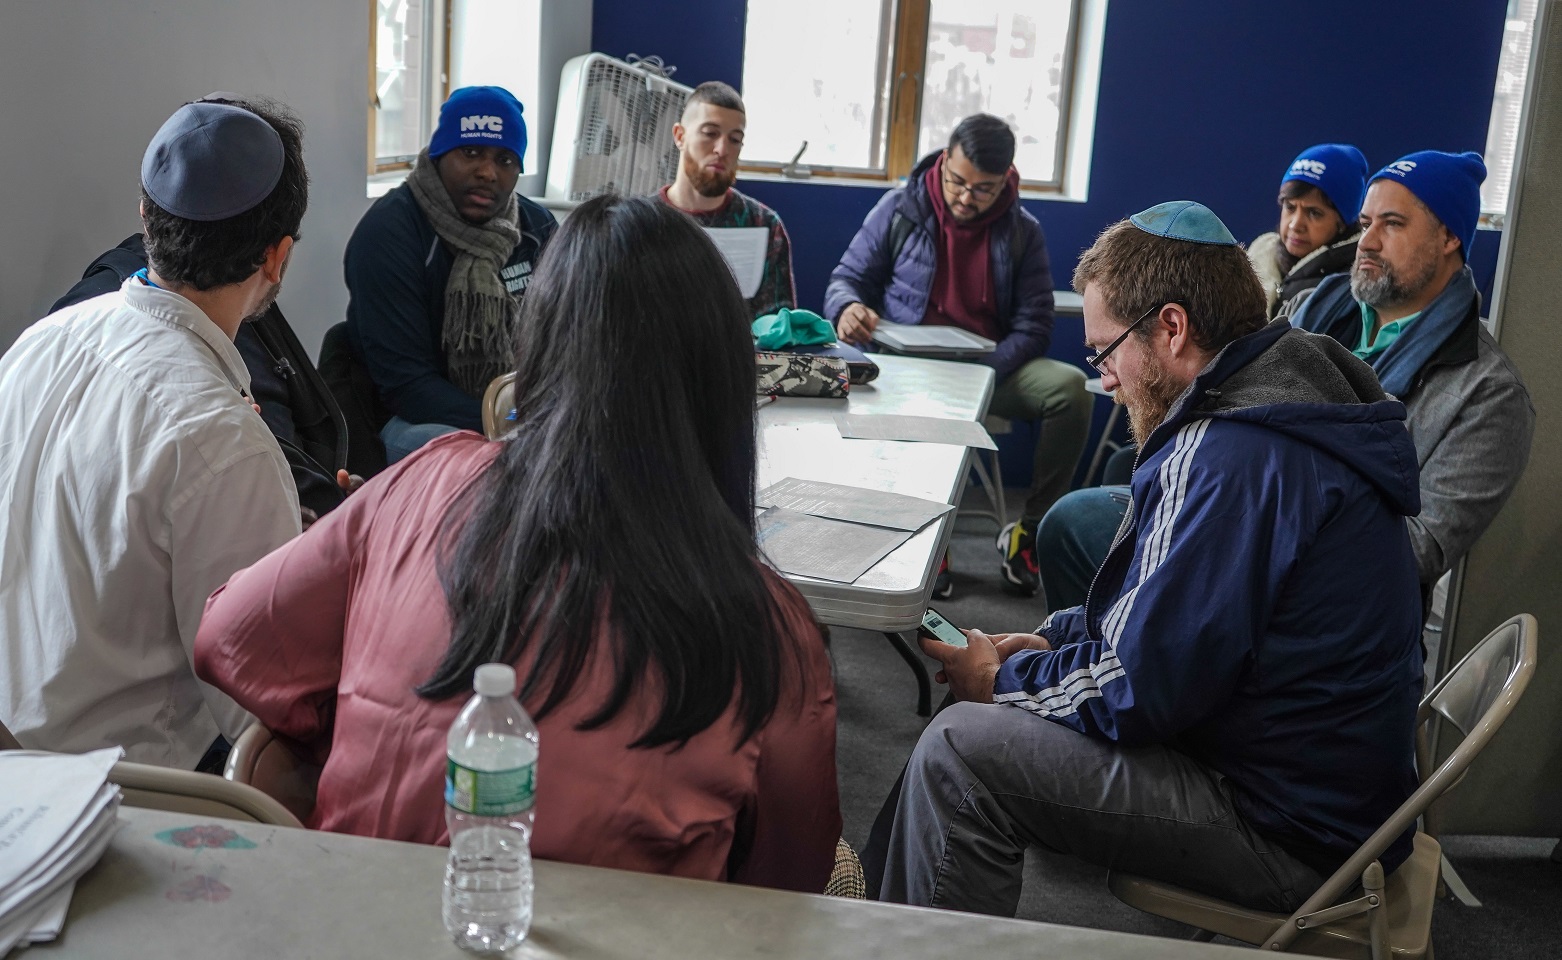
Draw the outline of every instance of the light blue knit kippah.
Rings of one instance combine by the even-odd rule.
[[[1237,246],[1237,241],[1219,218],[1205,206],[1194,201],[1181,200],[1161,203],[1131,216],[1130,221],[1134,226],[1150,234],[1171,239],[1219,246]]]

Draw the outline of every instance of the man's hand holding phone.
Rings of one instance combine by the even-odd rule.
[[[841,341],[858,346],[864,346],[870,342],[872,335],[880,321],[879,314],[860,302],[854,302],[846,307],[839,316],[837,322],[837,336]]]
[[[980,631],[957,628],[935,610],[929,607],[919,631],[920,646],[925,654],[939,661],[942,666],[933,679],[948,684],[952,694],[957,700],[985,703],[992,703],[996,675],[1002,662],[1015,653],[1027,649],[1044,650],[1051,649],[1044,637],[1032,634],[1004,634],[989,636]],[[962,642],[956,642],[956,632]]]

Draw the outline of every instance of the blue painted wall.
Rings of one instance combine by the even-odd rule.
[[[1277,180],[1299,149],[1316,142],[1340,141],[1358,144],[1374,168],[1415,149],[1484,150],[1507,0],[1424,0],[1420,2],[1315,1],[1305,5],[1249,0],[1110,0],[1088,202],[1025,201],[1046,232],[1059,285],[1065,284],[1079,255],[1105,225],[1167,198],[1195,198],[1214,209],[1240,239],[1274,228]],[[678,67],[677,80],[690,84],[718,78],[741,88],[746,0],[594,0],[593,49],[612,55],[655,54]],[[791,233],[800,306],[819,308],[829,272],[881,191],[854,187],[748,181],[741,188],[779,211]],[[1496,233],[1481,232],[1470,262],[1489,299],[1498,243]],[[1080,323],[1064,319],[1056,327],[1052,355],[1079,363],[1083,355]],[[1012,484],[1029,476],[1023,431],[1006,440],[1004,468]],[[808,51],[775,50],[774,66],[781,70]]]

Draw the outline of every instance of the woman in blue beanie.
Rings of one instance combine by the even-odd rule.
[[[1289,315],[1325,276],[1349,270],[1354,260],[1359,232],[1357,221],[1366,186],[1367,163],[1360,150],[1348,144],[1320,144],[1303,151],[1291,164],[1281,182],[1278,202],[1281,214],[1277,230],[1257,237],[1249,247],[1249,256],[1266,292],[1270,317]]]

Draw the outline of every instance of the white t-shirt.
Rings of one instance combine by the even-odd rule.
[[[219,732],[234,739],[249,720],[241,708],[193,675],[191,652],[206,598],[234,573],[300,533],[297,494],[280,447],[248,400],[249,375],[233,342],[193,302],[132,278],[121,289],[53,314],[29,328],[0,360],[0,719],[25,747],[74,752],[121,744],[130,760],[193,769]]]

